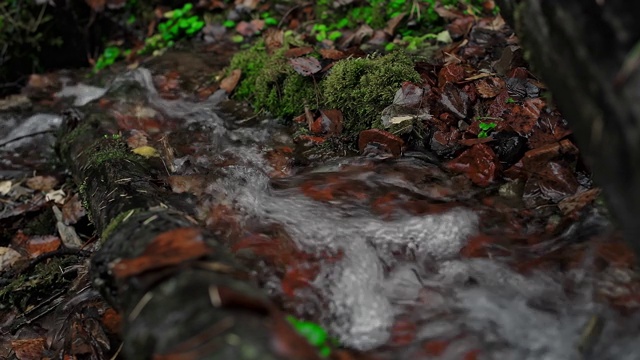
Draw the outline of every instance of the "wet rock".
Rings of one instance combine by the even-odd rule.
[[[527,143],[527,139],[520,136],[516,133],[510,132],[499,132],[493,134],[492,148],[502,163],[507,166],[511,166],[512,165],[523,156],[527,148],[526,143]]]
[[[404,144],[404,142],[401,138],[386,131],[375,129],[363,130],[359,135],[358,146],[361,154],[370,143],[376,143],[384,145],[390,152],[393,156],[397,157],[401,155]]]

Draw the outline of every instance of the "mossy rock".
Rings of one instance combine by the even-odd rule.
[[[363,130],[371,128],[382,128],[380,116],[382,110],[392,103],[395,94],[405,81],[420,83],[421,79],[419,73],[415,70],[413,61],[405,54],[401,52],[394,52],[384,56],[346,59],[339,61],[335,64],[322,84],[323,95],[325,100],[325,107],[341,109],[344,116],[344,130],[346,135],[355,135]]]
[[[280,49],[269,57],[266,52],[264,43],[261,39],[252,47],[236,54],[232,59],[227,72],[237,69],[242,71],[241,81],[234,93],[234,97],[239,100],[247,100],[252,101],[255,108],[261,110],[266,110],[276,117],[289,118],[303,112],[306,103],[313,107],[317,105],[315,86],[312,80],[297,73],[283,55],[287,48]]]

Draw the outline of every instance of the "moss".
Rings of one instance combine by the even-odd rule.
[[[387,106],[392,103],[395,93],[401,86],[403,82],[408,81],[419,83],[421,79],[419,74],[414,68],[412,60],[403,53],[395,52],[384,56],[341,60],[334,65],[330,73],[322,84],[323,94],[325,98],[325,107],[342,109],[344,117],[344,131],[347,136],[354,135],[363,130],[373,127],[381,128],[380,112]]]
[[[27,235],[50,235],[56,233],[56,225],[57,221],[53,212],[51,209],[46,209],[40,213],[28,222],[23,232]]]
[[[227,70],[227,76],[235,69],[240,69],[242,73],[240,82],[234,93],[234,97],[239,100],[251,100],[255,90],[256,79],[264,67],[268,57],[265,45],[263,40],[260,40],[250,48],[236,53],[231,60]]]
[[[132,152],[124,141],[120,139],[104,138],[91,155],[88,161],[89,166],[98,166],[105,162],[116,159],[127,159],[137,161],[139,161],[144,158]]]
[[[252,101],[256,109],[269,111],[274,116],[286,118],[300,114],[304,109],[305,104],[316,105],[316,94],[314,84],[312,80],[295,72],[283,54],[289,48],[285,46],[274,54],[268,56],[263,40],[259,40],[254,46],[238,53],[233,57],[227,70],[227,76],[233,69],[240,69],[242,73],[241,80],[234,93],[234,99]]]
[[[314,88],[314,83],[308,78],[298,74],[283,56],[283,50],[272,56],[265,64],[265,66],[256,79],[255,88],[255,107],[259,109],[265,109],[275,116],[285,118],[291,117],[303,113],[305,104],[315,106],[316,104],[316,94]]]

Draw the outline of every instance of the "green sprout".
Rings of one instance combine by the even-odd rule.
[[[204,22],[197,15],[191,15],[191,11],[193,7],[192,3],[187,3],[180,9],[175,9],[164,14],[167,21],[160,23],[157,27],[158,33],[150,37],[145,40],[145,47],[138,52],[141,53],[147,53],[151,51],[155,52],[169,47],[173,46],[178,38],[185,36],[192,36],[204,27]]]
[[[509,97],[506,101],[507,105],[508,104],[516,103],[516,101],[511,97]]]
[[[94,72],[96,72],[110,66],[114,63],[121,57],[127,56],[129,53],[129,51],[122,51],[119,47],[115,46],[110,46],[105,49],[103,53],[97,60],[94,66]]]
[[[265,12],[261,16],[265,23],[265,25],[272,26],[274,26],[278,24],[279,22],[276,18],[272,17],[269,12]]]
[[[308,342],[319,350],[321,357],[328,357],[331,352],[331,348],[329,344],[330,339],[325,329],[324,329],[319,325],[313,322],[300,320],[297,319],[293,316],[290,315],[285,318],[294,328],[299,334],[306,338]]]
[[[498,125],[494,122],[490,122],[488,123],[484,122],[480,122],[479,127],[481,131],[478,134],[478,138],[484,138],[488,137],[488,131],[493,129]]]

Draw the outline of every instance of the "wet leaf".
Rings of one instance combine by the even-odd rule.
[[[62,242],[59,237],[51,235],[47,235],[45,236],[36,236],[30,237],[26,244],[25,248],[31,257],[36,257],[39,255],[57,250],[60,246]]]
[[[530,208],[549,202],[556,203],[568,196],[575,194],[579,185],[572,170],[569,169],[565,164],[558,162],[549,162],[539,166],[537,171],[531,175],[525,184],[523,199],[526,205]]]
[[[445,109],[453,114],[460,119],[466,118],[469,106],[469,96],[464,92],[451,83],[447,83],[444,87],[439,102]]]
[[[441,88],[450,83],[456,83],[461,81],[465,78],[465,74],[464,69],[461,65],[454,64],[450,64],[443,67],[440,71],[438,75],[438,86]]]
[[[139,257],[123,259],[114,262],[113,267],[113,272],[116,277],[121,279],[138,275],[147,271],[177,265],[183,262],[200,258],[211,253],[212,250],[204,241],[200,230],[196,228],[179,228],[165,232],[159,235],[148,244],[145,250]]]
[[[320,111],[323,128],[325,132],[331,135],[337,135],[341,133],[343,128],[343,115],[341,111],[337,109],[325,109]]]
[[[293,67],[296,72],[304,76],[308,76],[316,73],[320,71],[322,67],[320,63],[316,58],[312,57],[303,57],[299,58],[295,58],[288,60]]]
[[[404,144],[403,140],[397,136],[385,131],[378,129],[371,129],[360,132],[359,136],[358,145],[361,154],[369,144],[374,143],[380,144],[386,147],[390,152],[393,156],[397,157],[401,155]]]
[[[456,158],[446,163],[446,167],[454,172],[463,173],[476,184],[483,187],[489,186],[496,178],[499,168],[499,162],[496,155],[490,147],[484,144],[476,144]]]
[[[502,92],[505,88],[505,84],[503,80],[498,77],[488,77],[475,82],[475,84],[478,94],[483,98],[492,98],[496,96]]]
[[[403,83],[401,88],[396,91],[393,102],[394,105],[401,105],[409,107],[421,105],[424,92],[424,89],[416,85],[409,82]]]
[[[52,176],[36,176],[31,178],[27,179],[26,184],[27,187],[33,190],[45,192],[48,192],[55,188],[58,183],[57,179]]]

